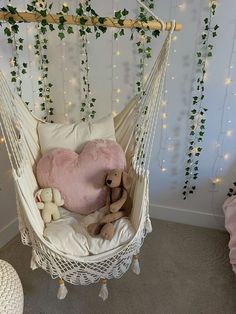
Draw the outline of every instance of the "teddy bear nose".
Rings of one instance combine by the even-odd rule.
[[[112,180],[107,180],[107,183],[110,184],[112,183]]]

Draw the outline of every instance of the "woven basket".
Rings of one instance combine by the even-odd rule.
[[[12,266],[8,263],[2,260],[0,260],[0,313],[3,314],[22,314],[23,312],[24,297],[23,292],[22,285],[18,275]]]

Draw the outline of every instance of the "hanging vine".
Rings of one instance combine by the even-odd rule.
[[[236,182],[233,182],[233,186],[230,188],[229,189],[227,195],[227,196],[232,197],[230,196],[236,195]]]
[[[39,56],[39,63],[40,79],[38,79],[38,93],[41,100],[41,110],[45,113],[43,118],[48,121],[53,122],[52,117],[54,113],[53,103],[51,97],[51,89],[53,84],[48,81],[48,68],[49,62],[47,54],[48,41],[46,36],[48,31],[55,31],[57,27],[58,36],[62,41],[65,37],[65,34],[71,34],[75,32],[72,26],[66,24],[66,16],[70,10],[68,4],[63,3],[61,11],[57,12],[58,20],[57,26],[52,23],[48,23],[46,16],[51,13],[53,4],[49,4],[44,0],[32,0],[27,6],[27,12],[36,13],[40,16],[34,43],[35,54]],[[84,98],[81,106],[82,120],[87,121],[94,118],[96,113],[95,108],[96,99],[91,96],[91,92],[89,80],[89,64],[87,46],[87,34],[94,33],[96,38],[100,38],[102,34],[106,33],[107,29],[104,23],[108,20],[114,24],[114,28],[118,24],[121,28],[114,33],[114,37],[122,36],[126,33],[122,26],[129,12],[125,8],[114,13],[114,20],[106,17],[99,16],[91,6],[91,0],[84,0],[76,9],[76,17],[79,17],[79,32],[82,39],[82,54],[81,65],[83,72],[82,78]],[[142,89],[141,76],[143,80],[144,66],[144,60],[151,57],[151,49],[150,45],[152,36],[156,38],[159,34],[159,30],[150,31],[149,29],[145,30],[141,28],[136,28],[132,30],[130,39],[134,40],[134,31],[137,31],[141,39],[137,43],[137,48],[140,55],[140,70],[139,72],[140,78],[137,83],[138,91]],[[11,62],[14,67],[11,71],[12,81],[17,84],[18,93],[21,95],[21,85],[22,81],[20,75],[26,73],[27,63],[19,64],[18,55],[16,54]],[[19,32],[19,24],[15,21],[13,16],[9,15],[8,20],[12,27],[7,27],[3,30],[10,44],[15,42],[14,36]],[[145,13],[145,9],[141,7],[138,17],[139,21],[143,23],[153,20],[153,17]],[[4,12],[20,16],[20,14],[15,7],[9,5],[0,9]],[[23,50],[23,39],[18,39],[19,45],[15,43],[17,50]],[[88,17],[94,22],[94,26],[87,26],[86,24]],[[154,8],[153,0],[149,0],[147,5],[150,9]],[[95,25],[97,19],[100,25]]]
[[[89,71],[88,46],[88,39],[87,34],[92,33],[91,27],[84,26],[87,20],[86,17],[88,14],[97,16],[96,12],[91,8],[91,0],[87,0],[83,3],[80,3],[79,7],[76,10],[77,15],[81,17],[80,20],[82,19],[82,25],[79,30],[81,38],[81,62],[82,84],[82,90],[83,92],[81,106],[80,110],[82,114],[82,122],[89,121],[94,118],[96,113],[95,109],[95,105],[96,99],[91,96],[91,91],[89,79]],[[100,37],[97,27],[95,28],[96,38]]]
[[[38,56],[38,65],[39,75],[37,83],[38,83],[38,95],[40,99],[40,105],[41,109],[44,114],[43,119],[46,121],[53,123],[53,119],[52,117],[54,113],[53,102],[51,98],[51,89],[53,85],[51,82],[48,82],[48,75],[49,67],[48,69],[49,62],[47,52],[48,44],[48,40],[46,35],[48,23],[44,19],[40,23],[35,24],[36,33],[34,37],[34,43],[35,55]],[[39,13],[41,16],[45,16],[48,12],[47,3],[43,0],[36,0],[31,2],[31,4],[27,6],[29,12]]]
[[[13,55],[9,62],[11,69],[10,73],[11,75],[11,81],[15,84],[16,90],[19,96],[22,96],[22,80],[21,75],[27,73],[27,63],[23,62],[24,63],[20,64],[19,57],[19,51],[23,51],[24,46],[23,45],[24,39],[16,35],[19,31],[19,26],[11,16],[10,15],[6,21],[10,24],[4,28],[4,33],[7,37],[7,41],[12,47]],[[1,8],[1,10],[7,13],[15,14],[17,13],[17,9],[10,4],[5,7]]]
[[[137,75],[138,79],[136,83],[138,92],[139,92],[143,91],[143,87],[145,79],[144,77],[145,69],[145,60],[151,58],[152,54],[151,42],[152,38],[145,30],[141,29],[137,29],[138,35],[138,39],[136,43],[137,51],[139,55],[139,66],[138,73]],[[153,17],[148,13],[147,14],[146,10],[142,7],[140,5],[138,14],[137,19],[143,22],[153,21]],[[148,1],[142,0],[140,1],[144,2],[150,9],[154,9],[154,5],[153,0]],[[154,35],[159,36],[160,31],[154,33],[156,34]]]
[[[211,58],[213,55],[213,46],[210,42],[211,38],[217,37],[217,29],[220,27],[217,25],[212,26],[213,22],[213,16],[215,15],[216,5],[215,1],[210,1],[209,6],[209,12],[208,16],[204,20],[204,28],[203,32],[201,36],[201,42],[200,47],[196,55],[197,59],[198,72],[199,74],[197,78],[193,97],[192,98],[192,104],[190,113],[189,117],[190,125],[189,137],[189,141],[187,145],[187,151],[186,155],[188,156],[185,167],[185,181],[182,194],[184,199],[186,199],[188,195],[193,193],[196,188],[195,183],[198,177],[199,162],[199,158],[202,150],[201,144],[203,140],[205,132],[206,116],[207,108],[204,99],[205,91],[206,69],[208,58]]]

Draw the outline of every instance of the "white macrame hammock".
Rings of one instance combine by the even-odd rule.
[[[136,232],[130,242],[104,253],[83,257],[70,256],[58,250],[43,237],[44,225],[40,213],[35,202],[34,195],[39,188],[34,173],[35,166],[40,157],[40,148],[37,130],[38,124],[45,123],[31,114],[22,100],[16,93],[12,93],[2,73],[0,71],[0,128],[5,140],[7,151],[11,165],[15,185],[19,223],[19,227],[23,244],[31,246],[32,250],[31,269],[41,268],[50,274],[52,278],[60,278],[72,284],[79,285],[85,285],[94,283],[98,281],[121,277],[129,268],[131,264],[134,272],[139,273],[139,267],[137,259],[132,258],[138,254],[146,234],[151,231],[151,226],[149,215],[148,171],[157,122],[159,109],[173,30],[175,25],[169,32],[142,92],[134,97],[127,105],[124,110],[117,115],[114,120],[117,141],[125,151],[127,159],[130,163],[129,172],[134,177],[131,192],[133,199],[133,207],[131,217],[131,221]],[[104,282],[99,296],[106,300],[107,294],[106,282]],[[67,292],[60,289],[65,286],[61,280],[58,298],[63,298]]]

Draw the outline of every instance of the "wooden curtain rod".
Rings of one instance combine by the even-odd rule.
[[[103,23],[99,23],[99,17],[91,17],[85,16],[83,17],[71,15],[62,15],[65,19],[65,24],[72,25],[81,25],[80,20],[82,18],[87,20],[85,24],[87,26],[92,26],[94,25],[99,26],[119,28],[138,28],[154,30],[161,30],[162,27],[160,22],[156,21],[141,22],[141,21],[129,19],[125,19],[122,26],[119,24],[117,19],[106,17]],[[18,14],[11,14],[0,10],[0,21],[7,21],[11,17],[17,22],[24,22],[28,23],[35,22],[39,22],[45,19],[48,23],[55,24],[59,24],[59,19],[60,15],[53,14],[49,14],[44,17],[37,13],[21,12],[16,13]],[[167,21],[165,24],[164,30],[168,31],[171,29],[172,23]],[[174,31],[179,31],[182,29],[182,25],[176,22]]]

